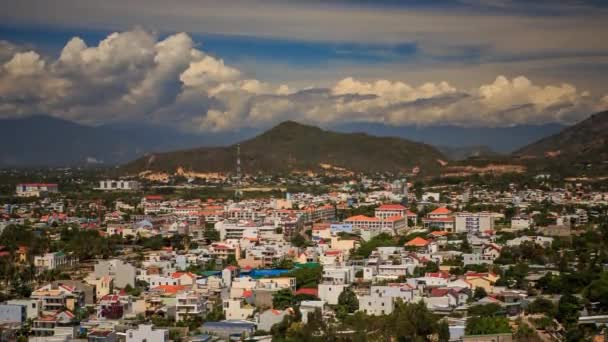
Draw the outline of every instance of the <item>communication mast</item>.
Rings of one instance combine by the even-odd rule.
[[[241,170],[240,149],[240,144],[237,144],[237,149],[236,170],[236,180],[235,197],[235,201],[238,201],[237,202],[241,199],[242,195],[241,184]]]

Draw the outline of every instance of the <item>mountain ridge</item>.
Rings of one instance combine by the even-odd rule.
[[[429,145],[392,137],[378,137],[363,133],[340,133],[292,121],[285,121],[251,139],[240,142],[242,168],[247,173],[264,172],[318,171],[325,169],[344,170],[359,172],[380,172],[384,171],[409,172],[416,166],[428,172],[435,172],[440,168],[441,160],[447,159],[440,151]],[[174,172],[179,168],[199,172],[233,172],[235,168],[236,152],[236,144],[224,147],[205,147],[172,152],[151,154],[127,164],[122,167],[125,172],[132,173],[145,171]]]

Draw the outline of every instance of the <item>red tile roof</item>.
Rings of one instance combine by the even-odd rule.
[[[295,293],[296,295],[300,294],[313,296],[318,297],[318,289],[314,288],[299,288]]]

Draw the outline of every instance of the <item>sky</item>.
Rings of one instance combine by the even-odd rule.
[[[291,0],[280,1],[116,0],[95,1],[73,0],[21,0],[0,2],[0,117],[22,117],[35,114],[44,114],[91,125],[141,122],[162,124],[192,132],[233,131],[248,127],[267,127],[288,119],[322,125],[349,122],[370,122],[390,125],[502,127],[524,124],[575,123],[598,111],[608,109],[608,44],[608,1],[438,0],[335,1]]]

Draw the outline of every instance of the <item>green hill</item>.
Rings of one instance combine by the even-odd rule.
[[[429,145],[397,138],[372,136],[362,133],[340,133],[329,131],[313,126],[305,125],[288,120],[253,138],[240,143],[243,173],[281,173],[295,171],[320,171],[324,169],[345,170],[357,172],[381,172],[385,171],[398,172],[409,172],[418,165],[423,173],[437,173],[441,165],[439,160],[446,160],[445,156],[435,148]],[[235,171],[236,145],[224,147],[200,148],[170,152],[149,154],[122,167],[122,172],[131,174],[148,170],[172,173],[180,167],[185,170],[197,172],[218,172],[231,173]]]
[[[542,139],[518,150],[514,154],[517,158],[536,169],[552,169],[566,175],[571,174],[602,174],[608,171],[608,110],[593,115],[587,119],[565,129],[558,133]]]

